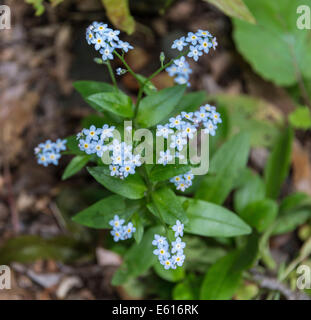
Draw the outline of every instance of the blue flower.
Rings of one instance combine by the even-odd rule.
[[[48,159],[49,163],[56,165],[58,165],[58,161],[61,156],[60,155],[60,154],[53,151],[52,152],[48,152],[47,151],[46,156]]]
[[[186,40],[188,42],[192,44],[192,45],[196,45],[199,39],[199,37],[195,34],[193,32],[189,32],[187,37]]]
[[[41,153],[40,155],[39,153],[37,160],[38,158],[38,164],[41,164],[46,167],[47,165],[48,167],[49,161],[47,154],[43,153]]]
[[[166,139],[168,139],[168,136],[173,133],[175,132],[171,129],[170,129],[168,124],[164,125],[165,126],[161,125],[157,125],[156,137],[157,136],[162,136]]]
[[[113,240],[116,242],[120,241],[118,240],[123,240],[123,232],[122,228],[113,228],[115,229],[111,230],[111,235],[113,236]]]
[[[193,116],[193,112],[188,112],[190,113],[185,112],[181,112],[182,119],[183,118],[187,120],[192,121]]]
[[[160,158],[158,159],[158,163],[161,164],[165,166],[166,165],[171,161],[172,161],[173,157],[170,153],[170,150],[166,150],[168,151],[160,151]]]
[[[127,226],[123,226],[123,234],[125,239],[129,239],[133,236],[132,235],[136,230],[136,229],[133,225],[133,223],[129,222]]]
[[[61,140],[63,139],[57,139],[55,143],[55,149],[57,152],[64,151],[66,150],[66,146],[67,140],[65,139]]]
[[[176,116],[175,118],[173,117],[169,119],[169,126],[170,128],[174,128],[178,130],[180,130],[184,124],[185,124],[180,115]]]
[[[93,152],[93,146],[90,140],[88,139],[80,139],[79,142],[79,147],[81,151],[85,151],[88,154],[92,154]]]
[[[121,33],[120,32],[119,30],[114,30],[110,29],[109,31],[105,33],[108,42],[113,41],[114,41],[118,42],[119,41],[119,37],[117,36]]]
[[[105,61],[109,59],[109,60],[113,60],[113,54],[112,56],[113,49],[112,47],[106,44],[105,47],[104,47],[99,51],[102,56],[102,60]]]
[[[211,33],[205,30],[203,30],[199,29],[196,34],[197,34],[198,37],[202,37],[203,38],[208,37],[212,37]]]
[[[160,261],[162,265],[163,265],[165,270],[167,270],[175,267],[174,266],[172,259],[171,259],[167,257],[167,258]]]
[[[92,148],[98,157],[102,157],[104,152],[108,149],[108,147],[104,145],[103,145],[102,141],[96,141],[98,142],[93,142],[92,144]]]
[[[189,123],[182,125],[182,134],[181,132],[182,137],[189,137],[187,138],[192,139],[194,135],[194,134],[197,130],[195,126]]]
[[[207,121],[203,123],[203,124],[205,128],[204,131],[207,134],[209,134],[213,136],[216,134],[217,125],[213,124],[214,123],[210,120]]]
[[[185,45],[186,47],[187,43],[185,41],[185,37],[182,37],[179,39],[174,40],[174,42],[171,48],[174,49],[178,49],[176,50],[182,51]]]
[[[113,131],[115,130],[115,126],[110,126],[106,124],[104,125],[103,126],[101,130],[101,140],[105,140],[107,138],[112,138],[113,136]]]
[[[204,38],[206,39],[200,39],[199,42],[200,44],[199,49],[203,51],[207,54],[208,54],[209,50],[212,46],[212,44],[208,38]]]
[[[216,37],[215,36],[212,40],[212,46],[215,51],[218,44]]]
[[[215,111],[212,111],[210,115],[210,117],[214,124],[221,123],[222,121],[220,115],[220,114]]]
[[[190,51],[187,56],[189,57],[193,57],[194,60],[197,61],[200,55],[201,56],[203,55],[202,51],[200,51],[200,46],[190,46]]]
[[[181,135],[183,134],[178,134],[174,136],[172,136],[172,138],[170,146],[172,148],[177,148],[178,151],[181,151],[183,149],[184,145],[188,144],[187,143],[187,139],[186,139]]]
[[[159,259],[165,259],[170,257],[170,253],[168,252],[168,248],[164,247],[160,247],[156,249],[152,252],[157,256],[158,256]]]
[[[177,237],[175,241],[173,242],[172,243],[172,248],[171,252],[174,253],[178,253],[183,252],[183,250],[185,247],[185,243],[183,242],[182,241],[180,237]]]
[[[54,146],[54,145],[51,140],[48,140],[44,143],[40,143],[38,147],[44,152],[48,151],[52,151]]]
[[[175,230],[175,237],[181,236],[182,238],[183,234],[184,224],[183,224],[178,220],[177,220],[175,225],[172,228],[174,232]]]
[[[184,262],[185,258],[185,255],[181,252],[178,253],[172,257],[172,260],[174,264],[178,266],[182,266]]]
[[[112,176],[119,176],[120,172],[119,171],[119,166],[115,165],[110,165],[109,168],[111,177]]]
[[[206,121],[208,117],[209,114],[203,110],[201,110],[196,112],[195,111],[195,115],[197,119],[199,122]]]
[[[115,215],[113,219],[109,221],[109,224],[113,227],[114,227],[118,228],[122,226],[125,220],[124,219],[120,219],[118,215]]]
[[[155,234],[154,239],[152,242],[152,245],[159,247],[157,248],[161,248],[163,247],[167,249],[168,249],[168,243],[165,237],[161,236],[157,234]]]
[[[104,34],[112,29],[109,29],[107,24],[101,23],[97,23],[94,27],[94,32],[98,32],[102,34]]]
[[[124,165],[120,167],[120,172],[125,178],[130,174],[134,174],[135,172],[135,168],[132,163],[125,163]]]
[[[101,129],[97,129],[94,125],[91,125],[89,129],[83,129],[83,134],[86,135],[86,139],[90,140],[92,139],[96,141],[99,139],[99,135],[101,134]]]
[[[99,34],[98,34],[93,38],[92,43],[94,44],[94,48],[97,50],[99,50],[104,47],[105,47],[106,43],[105,44],[105,39]]]
[[[124,69],[123,69],[119,67],[119,68],[116,69],[116,73],[119,77],[120,76],[126,73],[128,71]]]
[[[173,77],[174,76],[178,74],[179,72],[179,68],[175,65],[171,65],[171,66],[166,68],[167,73],[168,71],[169,76]]]
[[[128,42],[125,42],[121,40],[120,39],[117,45],[117,48],[119,48],[123,50],[124,52],[128,52],[128,50],[133,49],[133,45],[132,47]]]
[[[177,59],[176,59],[173,61],[175,65],[179,68],[183,68],[184,67],[186,62],[185,57],[182,56],[181,58]]]

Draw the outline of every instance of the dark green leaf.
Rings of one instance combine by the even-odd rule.
[[[111,85],[107,83],[103,82],[91,81],[77,81],[73,83],[74,88],[78,91],[85,100],[91,95],[98,93],[111,92],[115,91],[115,88]]]
[[[88,96],[87,100],[96,104],[97,106],[97,110],[102,112],[107,111],[112,113],[118,116],[129,118],[133,116],[134,114],[132,106],[132,102],[129,96],[125,95],[121,90],[116,92],[98,93]]]
[[[275,199],[278,197],[281,187],[284,181],[288,174],[290,166],[291,155],[293,136],[293,131],[289,126],[280,136],[275,145],[270,155],[265,168],[264,175],[266,187],[266,196]]]
[[[139,204],[126,200],[122,197],[117,195],[113,195],[103,199],[99,201],[75,215],[72,220],[78,223],[89,227],[101,229],[107,228],[111,228],[109,221],[113,219],[115,214],[127,221],[137,208]]]
[[[133,224],[136,229],[135,233],[134,234],[135,241],[138,243],[140,243],[142,239],[144,232],[144,227],[143,222],[141,218],[139,213],[137,212],[133,214],[132,220]]]
[[[138,113],[137,119],[139,124],[143,127],[151,127],[159,123],[163,120],[167,118],[173,111],[182,98],[184,92],[186,87],[185,85],[181,85],[164,89],[146,97],[141,100]]]
[[[148,81],[145,85],[144,88],[144,92],[146,95],[150,95],[155,93],[156,91],[157,93],[157,88],[154,86],[152,82]],[[138,78],[140,82],[140,85],[144,84],[144,83],[147,79],[147,78],[141,75],[137,74],[136,75]]]
[[[79,156],[75,156],[67,166],[62,176],[62,180],[64,180],[72,176],[78,172],[87,164],[91,157],[90,155],[77,155]]]
[[[234,186],[235,181],[239,175],[241,171],[246,165],[248,158],[250,146],[249,143],[248,135],[244,133],[240,133],[233,137],[220,147],[212,159],[210,165],[210,174],[203,179],[199,189],[196,193],[196,197],[201,199],[219,204],[223,203],[231,191]]]
[[[130,175],[126,179],[121,179],[117,177],[112,177],[108,168],[104,166],[100,166],[98,167],[87,167],[87,169],[91,175],[95,178],[95,180],[111,191],[130,199],[139,199],[144,197],[145,192],[147,188],[143,180],[138,174]]]
[[[186,207],[186,213],[189,220],[185,227],[186,232],[199,235],[213,237],[229,237],[247,234],[251,233],[251,228],[233,212],[225,208],[215,204],[200,200],[184,198],[180,197],[181,201],[184,201],[184,207]]]

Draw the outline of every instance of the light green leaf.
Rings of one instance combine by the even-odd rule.
[[[236,212],[241,213],[246,206],[251,203],[265,198],[265,186],[263,180],[257,175],[252,175],[246,183],[238,190],[234,193],[234,207]]]
[[[183,267],[178,267],[175,269],[173,269],[165,270],[163,265],[158,261],[154,264],[154,269],[157,275],[161,278],[170,282],[177,282],[185,278],[185,271]]]
[[[219,148],[213,157],[210,163],[210,173],[203,179],[201,184],[195,195],[198,198],[219,204],[223,203],[231,191],[237,178],[242,170],[246,165],[248,158],[250,148],[248,135],[244,133],[240,133],[230,139]]]
[[[147,271],[150,267],[156,263],[156,257],[153,253],[154,247],[152,244],[152,241],[154,237],[154,234],[161,234],[163,230],[162,227],[154,227],[145,232],[142,240],[139,244],[135,243],[131,247],[126,253],[124,257],[124,261],[120,268],[116,271],[113,277],[112,282],[113,285],[119,285],[124,283],[130,278],[136,277],[142,274]]]
[[[136,242],[136,243],[140,243],[142,239],[144,232],[144,227],[143,222],[141,218],[139,213],[137,212],[135,212],[132,218],[132,222],[136,230],[134,233],[134,238]]]
[[[72,220],[80,224],[93,228],[103,229],[106,228],[111,228],[109,221],[113,219],[114,215],[118,215],[122,219],[128,220],[137,208],[139,203],[126,200],[122,197],[118,195],[113,195],[103,199],[99,201],[75,215]]]
[[[284,116],[277,107],[261,99],[245,95],[218,94],[216,95],[210,95],[207,101],[211,103],[215,102],[222,116],[223,122],[219,128],[222,130],[226,128],[226,136],[230,137],[241,131],[249,133],[251,146],[267,147],[271,147],[277,138],[284,124]]]
[[[113,23],[115,27],[130,34],[134,33],[135,27],[135,21],[133,17],[131,16],[129,8],[128,0],[117,0],[119,1],[111,0],[101,0],[106,10],[106,13],[111,22]]]
[[[147,188],[141,177],[137,173],[133,175],[129,175],[127,178],[123,179],[116,177],[112,177],[108,168],[104,166],[97,167],[87,167],[87,169],[91,175],[95,178],[95,180],[111,191],[130,199],[139,199],[144,197],[145,192]]]
[[[265,167],[264,176],[266,187],[266,196],[275,199],[278,197],[281,187],[284,181],[288,174],[290,166],[291,155],[293,136],[293,131],[289,126],[280,136],[275,145],[270,155]]]
[[[159,123],[163,120],[167,119],[168,117],[173,111],[182,98],[184,92],[186,87],[185,85],[173,86],[175,87],[166,88],[151,95],[147,96],[141,100],[138,113],[137,119],[139,124],[143,127],[151,127]]]
[[[72,176],[78,172],[87,164],[91,157],[90,155],[77,155],[79,156],[75,156],[67,166],[62,176],[62,180],[64,180]]]
[[[111,85],[107,83],[103,82],[93,81],[77,81],[73,83],[74,88],[79,92],[84,99],[86,99],[90,96],[97,93],[111,92],[115,91],[115,88]]]
[[[146,95],[150,95],[155,93],[156,91],[157,93],[157,88],[154,86],[152,82],[148,81],[145,85],[144,88],[144,92]],[[144,84],[144,83],[147,79],[147,78],[139,74],[136,74],[137,78],[139,79],[140,85]]]
[[[215,204],[200,200],[178,197],[184,202],[183,205],[186,209],[186,213],[189,220],[187,224],[185,224],[185,231],[193,234],[212,237],[230,237],[247,234],[251,233],[251,228],[233,212],[225,208]]]
[[[134,114],[132,106],[132,102],[129,96],[120,91],[115,92],[97,93],[89,96],[86,100],[96,104],[97,110],[102,112],[107,111],[119,116],[127,118],[131,118]]]
[[[298,129],[302,129],[306,130],[310,128],[311,128],[311,113],[309,108],[307,107],[299,107],[291,113],[290,113],[289,117],[289,121],[292,125],[293,126]]]
[[[184,174],[190,171],[191,167],[190,165],[184,165],[168,164],[165,166],[156,166],[152,168],[150,172],[149,177],[152,182],[156,182],[168,180],[173,177],[177,176],[178,175]]]
[[[177,284],[176,285],[173,290],[172,295],[174,300],[195,300],[199,298],[199,290],[198,290],[201,284],[201,277],[196,275],[197,274],[189,274],[183,281]]]
[[[170,225],[174,225],[177,219],[184,223],[188,221],[186,214],[183,208],[179,199],[172,190],[168,187],[164,187],[157,190],[152,193],[152,198],[156,213],[153,208],[151,209],[152,213],[153,213],[166,223]],[[150,209],[150,206],[147,207]]]
[[[277,215],[278,209],[277,203],[270,199],[261,199],[263,200],[256,201],[249,204],[243,209],[240,215],[248,224],[257,229],[258,232],[262,232],[266,230],[272,223],[275,219]]]
[[[204,0],[214,5],[219,9],[225,13],[226,15],[244,20],[251,23],[256,23],[256,21],[254,17],[242,0]]]
[[[241,53],[257,72],[266,79],[274,82],[279,85],[286,86],[294,85],[297,81],[299,74],[307,78],[311,78],[311,57],[310,53],[311,49],[310,34],[310,30],[300,30],[297,26],[297,20],[299,16],[296,9],[301,5],[307,5],[311,6],[311,0],[263,0],[259,1],[255,0],[243,0],[257,21],[256,26],[240,20],[234,19],[234,38],[238,48]]]

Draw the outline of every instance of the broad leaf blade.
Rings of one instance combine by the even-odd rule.
[[[145,192],[147,188],[141,177],[137,174],[131,175],[124,179],[121,179],[117,177],[112,177],[108,168],[103,166],[97,167],[87,167],[87,169],[91,175],[95,178],[95,180],[111,191],[130,199],[140,199],[144,197]]]
[[[89,161],[91,157],[90,155],[77,155],[79,156],[75,156],[67,166],[62,176],[62,180],[64,180],[72,176],[78,172],[83,168],[84,168]]]
[[[167,118],[173,111],[181,99],[186,87],[185,85],[181,85],[164,89],[146,97],[142,99],[139,108],[137,119],[139,124],[143,127],[151,127],[159,123],[163,120]]]
[[[251,232],[251,228],[233,212],[225,208],[215,204],[200,200],[183,198],[179,197],[184,203],[184,207],[186,207],[186,213],[189,220],[185,227],[186,232],[202,236],[217,237],[230,237],[248,234]]]

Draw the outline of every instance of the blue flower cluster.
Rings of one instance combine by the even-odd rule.
[[[130,221],[127,225],[123,225],[124,223],[124,219],[120,219],[118,215],[115,215],[114,218],[109,223],[113,228],[113,230],[111,230],[111,235],[112,235],[115,242],[119,242],[117,241],[122,240],[130,239],[132,236],[132,235],[136,230],[136,229]]]
[[[177,190],[179,190],[183,192],[189,187],[192,185],[192,181],[194,177],[194,176],[190,171],[185,174],[176,176],[170,179],[170,182],[174,183]]]
[[[114,30],[108,27],[108,25],[100,22],[94,22],[86,29],[86,39],[89,45],[94,45],[95,49],[99,51],[102,56],[103,61],[109,60],[113,60],[113,51],[116,49],[120,49],[126,52],[134,47],[130,45],[130,44],[119,39],[118,35],[120,34],[120,30]]]
[[[99,157],[102,157],[105,151],[108,151],[111,159],[111,163],[109,167],[111,176],[117,176],[121,178],[121,179],[125,178],[130,174],[134,174],[136,167],[141,166],[140,155],[134,155],[132,152],[132,145],[129,145],[124,142],[120,142],[116,139],[113,138],[113,132],[115,128],[114,126],[109,127],[106,123],[102,128],[97,128],[93,125],[88,129],[83,129],[82,132],[77,135],[77,139],[79,139],[79,146],[80,150],[85,152],[88,154],[95,154]],[[110,143],[109,141],[110,137],[114,139]],[[108,140],[107,144],[104,143]]]
[[[41,143],[34,149],[34,151],[37,157],[37,160],[38,164],[41,164],[46,167],[50,164],[58,165],[58,161],[61,157],[61,156],[60,152],[66,150],[66,144],[67,140],[57,139],[55,143],[50,140],[45,141],[47,142]]]
[[[159,262],[163,265],[166,270],[171,269],[176,269],[177,266],[182,266],[185,260],[185,256],[183,250],[186,245],[182,240],[184,226],[178,219],[175,224],[172,228],[175,233],[175,241],[171,245],[171,250],[170,250],[168,242],[166,238],[157,234],[152,242],[153,245],[157,247],[153,252],[158,258]]]
[[[203,53],[208,54],[211,47],[215,50],[218,44],[216,38],[211,35],[208,31],[202,30],[199,29],[196,33],[190,32],[187,35],[175,40],[172,45],[172,48],[181,51],[185,48],[189,46],[187,56],[194,59],[196,62]],[[189,76],[192,72],[187,61],[184,56],[179,59],[175,59],[173,64],[166,69],[166,70],[170,76],[175,77],[174,81],[179,84],[186,84],[190,86],[189,80]]]
[[[217,128],[217,124],[222,122],[221,118],[215,107],[207,104],[200,107],[199,111],[193,112],[183,112],[175,117],[170,118],[168,123],[164,125],[157,125],[156,135],[161,136],[170,141],[170,148],[177,149],[176,156],[183,160],[183,156],[180,153],[187,144],[187,138],[192,139],[197,131],[198,127],[202,124],[204,128],[204,132],[213,136],[214,136]],[[170,150],[160,152],[160,158],[158,159],[158,163],[165,165],[173,159],[173,155],[170,154]]]

